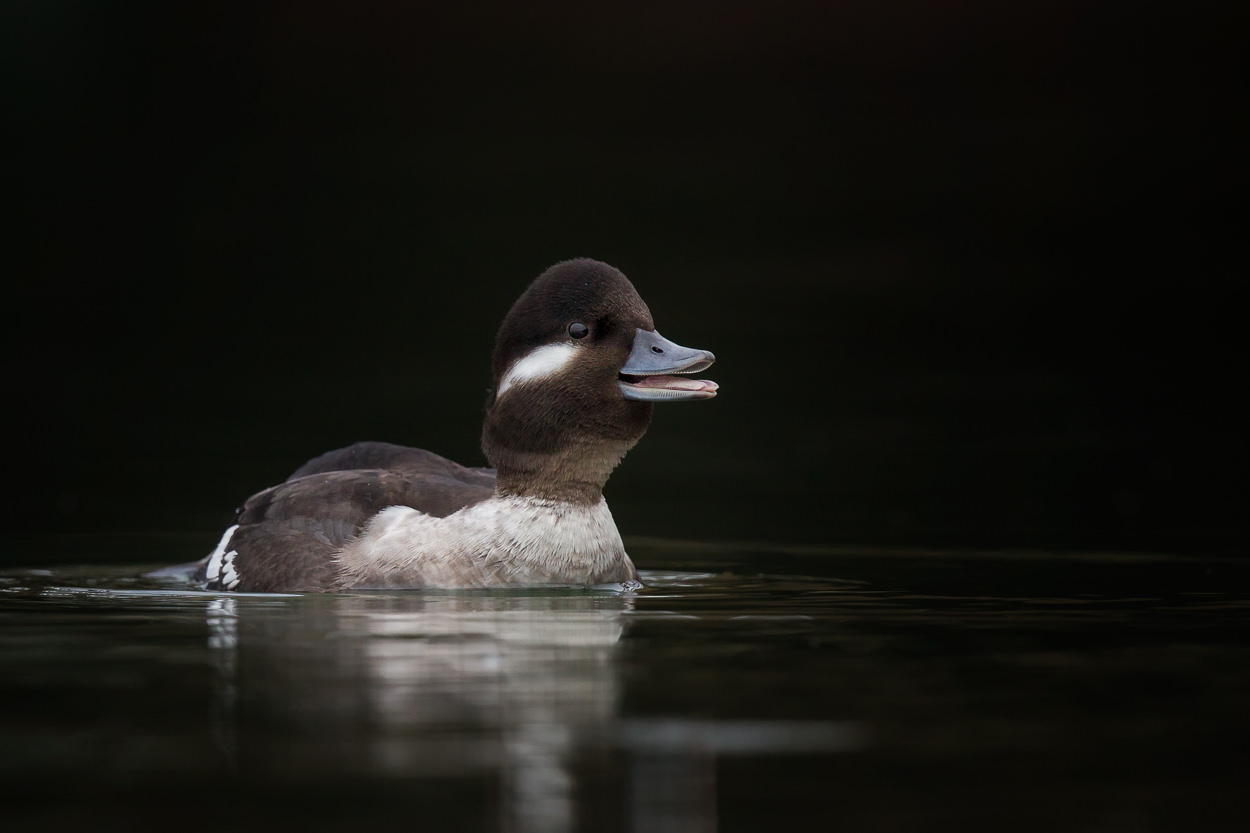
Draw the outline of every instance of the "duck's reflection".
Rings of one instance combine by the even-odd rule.
[[[244,778],[254,774],[298,784],[359,782],[472,784],[475,805],[448,797],[439,812],[501,813],[503,830],[559,832],[579,826],[576,808],[595,814],[595,829],[702,831],[716,829],[717,760],[723,757],[842,753],[865,746],[863,726],[837,722],[622,717],[622,638],[635,598],[623,593],[512,594],[408,594],[281,597],[233,596],[208,605],[209,645],[218,678],[214,713],[223,752]]]
[[[573,826],[571,756],[588,735],[608,734],[617,713],[620,686],[614,655],[623,632],[623,614],[634,606],[628,593],[488,594],[406,594],[215,599],[208,606],[209,643],[218,677],[215,717],[223,751],[239,769],[301,777],[349,772],[354,776],[496,776],[503,811],[516,829],[559,831]]]

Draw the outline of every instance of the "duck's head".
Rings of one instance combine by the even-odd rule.
[[[493,358],[493,380],[483,431],[483,451],[497,470],[500,492],[534,494],[573,500],[598,500],[610,471],[647,430],[654,403],[713,398],[718,385],[688,376],[708,368],[716,359],[710,351],[682,347],[658,335],[648,308],[625,275],[607,264],[585,258],[559,263],[540,275],[518,299],[500,326]]]

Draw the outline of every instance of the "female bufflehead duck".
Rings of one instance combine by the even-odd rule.
[[[653,403],[714,398],[717,384],[673,375],[700,372],[714,363],[712,352],[681,347],[658,335],[647,306],[623,273],[599,261],[580,259],[559,263],[540,275],[519,298],[500,326],[493,357],[493,381],[483,425],[482,448],[493,468],[466,468],[429,451],[370,441],[323,454],[298,469],[286,481],[250,497],[213,552],[199,564],[194,577],[208,589],[258,592],[329,591],[357,588],[487,588],[546,585],[587,586],[635,581],[636,573],[601,492],[611,472],[648,429]]]

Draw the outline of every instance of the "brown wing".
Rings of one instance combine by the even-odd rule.
[[[491,496],[495,484],[492,470],[466,468],[426,451],[376,443],[363,443],[320,456],[296,471],[287,481],[252,496],[240,511],[237,528],[216,554],[205,560],[196,577],[210,589],[256,592],[285,592],[333,589],[336,577],[333,555],[358,535],[368,520],[387,506],[404,505],[440,518]]]
[[[294,472],[287,480],[291,480],[311,474],[333,471],[368,469],[409,472],[418,474],[447,476],[466,483],[476,483],[493,489],[495,481],[494,469],[465,467],[430,451],[381,442],[359,442],[347,447],[328,452],[310,460]]]

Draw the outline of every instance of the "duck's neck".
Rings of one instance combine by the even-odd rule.
[[[557,408],[550,397],[534,397],[530,389],[509,390],[503,400],[493,399],[483,421],[482,450],[497,474],[496,494],[566,502],[592,507],[603,499],[603,486],[626,453],[643,437],[651,418],[651,405],[620,399],[614,382],[613,389],[625,412],[605,417],[597,412],[594,402],[571,401]]]
[[[520,497],[562,502],[583,506],[593,506],[603,501],[603,489],[612,472],[635,442],[594,442],[570,444],[554,451],[534,452],[515,449],[508,449],[492,455],[497,477],[496,495],[502,497]]]

